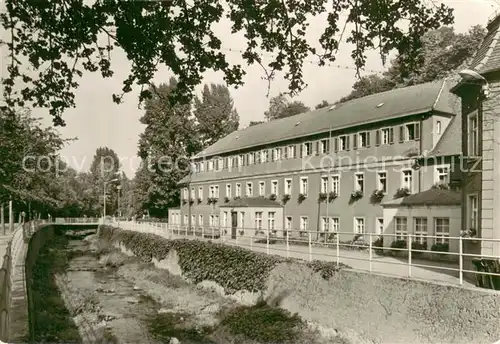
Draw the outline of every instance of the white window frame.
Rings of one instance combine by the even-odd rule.
[[[366,148],[368,147],[368,135],[369,137],[368,131],[358,132],[357,138],[358,142],[357,143],[357,149]],[[363,136],[364,138],[364,143],[363,140]]]
[[[188,199],[189,194],[187,193],[189,192],[187,188],[184,188],[183,191],[183,197],[184,199]]]
[[[365,188],[365,176],[364,172],[356,172],[354,175],[354,190],[363,192],[364,194]],[[362,184],[360,188],[360,185],[360,181],[362,181]],[[360,176],[361,178],[361,179],[359,178]]]
[[[412,194],[413,190],[413,170],[411,169],[405,169],[401,171],[401,188],[407,188]],[[409,185],[407,184],[406,177],[406,172],[409,172],[410,179],[409,181]]]
[[[215,185],[215,198],[219,198],[220,194],[219,191],[219,185]]]
[[[388,185],[387,172],[388,171],[382,170],[377,172],[377,190],[380,190],[384,192],[384,194],[387,194]],[[380,181],[385,180],[385,188],[381,182]],[[381,178],[381,175],[384,175],[384,178]]]
[[[366,234],[366,221],[364,217],[354,217],[353,228],[354,235],[355,234],[363,235]],[[362,224],[361,229],[360,227],[360,223]]]
[[[328,176],[321,176],[320,182],[321,184],[321,193],[328,193],[329,187],[329,183]]]
[[[248,165],[253,165],[255,162],[255,153],[251,152],[253,153],[249,153],[247,154],[248,158]]]
[[[422,244],[427,243],[428,229],[428,222],[429,222],[427,217],[414,217],[413,220],[414,230],[415,238],[414,236],[414,241],[420,244]],[[420,224],[419,221],[424,221]]]
[[[235,192],[235,197],[240,197],[242,196],[241,189],[241,183],[236,183]]]
[[[199,163],[200,168],[200,172],[204,172],[205,170],[205,162],[203,161]]]
[[[295,153],[296,147],[295,145],[290,145],[288,146],[287,147],[287,154],[288,152],[287,157],[289,159],[293,159],[295,157]]]
[[[394,227],[395,239],[398,240],[403,240],[407,241],[408,235],[408,218],[403,216],[398,216],[394,217]],[[399,223],[399,220],[401,220],[401,223]]]
[[[375,220],[375,230],[376,234],[380,234],[378,235],[384,234],[385,225],[384,224],[384,218],[382,217],[377,217]]]
[[[330,150],[330,140],[328,139],[324,139],[320,140],[320,153],[323,154],[328,154]]]
[[[291,216],[286,216],[285,219],[285,227],[287,231],[292,231],[293,229],[293,217]]]
[[[265,149],[261,151],[261,158],[260,162],[263,163],[267,163],[268,161],[268,151],[269,150]]]
[[[203,196],[204,190],[203,186],[199,186],[198,189],[198,197],[199,199],[203,199]]]
[[[284,193],[290,195],[291,197],[293,190],[293,182],[292,178],[285,178],[284,181]],[[290,188],[288,188],[288,181],[290,184]]]
[[[339,232],[340,224],[340,218],[338,217],[331,217],[330,220],[331,226],[331,230],[333,233],[337,233]]]
[[[300,189],[300,193],[306,195],[308,195],[308,177],[300,177],[300,186],[299,184]]]
[[[436,134],[440,135],[442,132],[442,122],[439,120],[437,120],[436,123]]]
[[[346,151],[346,147],[347,139],[348,135],[342,135],[338,137],[338,151]]]
[[[331,190],[339,196],[340,192],[340,174],[335,174],[331,176]]]
[[[390,127],[380,128],[380,144],[383,145],[389,145],[390,143]]]
[[[190,225],[189,224],[189,219],[187,214],[185,214],[184,217],[184,221],[183,225],[186,226]]]
[[[210,185],[209,190],[209,196],[210,198],[214,198],[216,197],[215,194],[215,185]]]
[[[203,214],[199,214],[198,217],[198,225],[203,227],[204,225],[204,219]]]
[[[277,196],[279,193],[279,184],[278,180],[272,180],[271,183],[271,194],[275,194]]]
[[[268,230],[273,231],[277,230],[276,229],[275,222],[275,218],[276,212],[272,211],[268,212]]]
[[[449,176],[450,170],[450,169],[449,165],[442,165],[440,166],[436,166],[435,171],[435,183],[446,184],[448,184],[450,175]],[[441,180],[441,176],[442,178],[444,175],[444,180]]]
[[[228,211],[224,211],[223,214],[222,222],[222,226],[223,228],[227,228],[228,226]]]
[[[449,217],[435,217],[434,220],[434,228],[436,239],[436,243],[447,244],[449,244],[450,230],[450,226],[451,222]],[[438,221],[442,220],[445,222],[441,225],[443,225],[447,223],[447,227],[445,226],[441,226],[441,228],[438,227],[440,227]],[[443,228],[447,228],[447,231],[442,230]]]
[[[480,156],[479,151],[479,120],[478,111],[472,113],[467,116],[467,121],[468,127],[467,134],[467,138],[468,156]],[[475,120],[476,125],[474,129],[471,125],[472,120]]]
[[[474,194],[468,194],[467,197],[467,226],[466,228],[470,230],[472,229],[476,231],[476,235],[478,235],[479,225],[479,198],[477,193],[472,193]],[[475,199],[475,208],[473,205],[472,199]]]
[[[261,230],[263,229],[262,225],[263,217],[263,212],[261,211],[257,211],[256,210],[254,219],[255,225],[254,223],[256,231],[257,230]]]
[[[213,160],[209,160],[208,163],[208,171],[213,171],[214,169],[214,162]]]
[[[403,129],[404,136],[403,141],[406,142],[418,140],[414,137],[420,136],[416,134],[416,127],[418,123],[419,122],[411,122],[409,123],[404,124],[404,131]],[[414,131],[413,133],[413,137],[411,140],[409,137],[410,132],[409,127],[412,126]]]
[[[239,214],[239,227],[243,229],[245,228],[245,213],[244,211],[240,211]]]
[[[191,226],[194,227],[196,226],[196,216],[197,215],[193,214],[191,216]]]
[[[265,181],[259,181],[259,196],[265,196]]]
[[[246,186],[245,193],[246,197],[253,197],[253,182],[246,182]]]
[[[330,219],[329,217],[323,216],[321,219],[321,231],[325,233],[330,231]]]
[[[196,199],[196,191],[195,187],[191,187],[191,198],[192,200]]]
[[[238,160],[238,166],[243,166],[244,164],[244,154],[239,154],[237,158]]]
[[[311,156],[313,153],[313,143],[311,142],[305,142],[303,143],[302,144],[302,157]]]
[[[232,185],[230,184],[226,184],[226,197],[231,198],[232,196]]]
[[[300,231],[305,231],[306,233],[309,229],[309,225],[308,216],[301,216],[300,219]]]

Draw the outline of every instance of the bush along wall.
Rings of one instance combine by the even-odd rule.
[[[242,248],[216,243],[185,239],[170,240],[153,234],[136,232],[103,226],[99,232],[101,238],[112,243],[119,242],[134,253],[138,257],[147,262],[151,262],[153,258],[160,260],[164,260],[172,249],[176,251],[179,259],[179,263],[184,277],[194,284],[207,280],[215,282],[222,286],[227,294],[233,294],[238,291],[246,291],[254,293],[265,291],[267,280],[272,269],[279,263],[297,261],[296,259],[287,259],[283,257],[254,252]],[[329,279],[336,271],[347,266],[343,264],[337,265],[333,262],[324,262],[314,261],[306,264],[325,279]]]

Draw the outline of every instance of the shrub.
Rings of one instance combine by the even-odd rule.
[[[416,242],[412,242],[412,254],[415,255],[420,255],[424,253],[425,252],[413,252],[413,250],[427,251],[427,244],[426,242],[422,243]]]
[[[186,239],[176,240],[170,240],[148,233],[143,233],[102,226],[100,232],[101,236],[111,241],[120,241],[137,256],[150,262],[153,257],[159,260],[165,259],[171,249],[176,250],[179,258],[179,264],[184,275],[195,284],[205,280],[212,280],[221,285],[227,293],[233,293],[239,290],[246,290],[250,292],[264,291],[267,278],[271,270],[279,263],[285,261],[285,258],[248,251],[242,248],[226,245]]]
[[[349,201],[349,204],[351,204],[355,202],[363,197],[363,192],[360,190],[356,190],[351,193]]]
[[[313,260],[313,261],[307,263],[307,266],[310,268],[315,272],[320,274],[323,279],[328,280],[337,272],[341,269],[344,268],[348,267],[348,266],[340,262],[338,266],[336,262],[330,262],[317,260]]]
[[[221,325],[227,327],[230,333],[244,337],[262,343],[283,343],[296,342],[300,338],[302,330],[305,329],[305,324],[297,314],[292,314],[286,310],[281,309],[269,306],[265,301],[261,301],[254,306],[248,307],[244,306],[238,307],[230,311],[221,322]]]
[[[328,195],[328,201],[330,202],[334,200],[338,197],[337,193],[333,192],[332,190]]]
[[[290,199],[292,197],[288,194],[286,194],[282,195],[282,199],[281,197],[282,202],[286,204]]]
[[[384,197],[385,195],[383,191],[384,190],[380,190],[376,189],[378,190],[374,190],[370,198],[370,202],[373,204],[380,203]]]
[[[391,248],[402,249],[406,249],[407,247],[407,241],[405,240],[396,240],[391,243]]]
[[[307,197],[305,194],[301,193],[298,196],[298,203],[302,203]]]
[[[396,192],[394,196],[394,199],[396,199],[400,198],[405,197],[411,194],[410,190],[407,188],[399,188]]]
[[[447,243],[436,243],[432,245],[431,250],[431,251],[440,252],[449,252],[449,244]]]
[[[269,200],[275,201],[277,198],[276,194],[272,194],[269,196]]]
[[[383,249],[378,249],[384,247],[384,244],[383,237],[381,236],[375,240],[372,244],[373,247],[378,247],[375,249],[375,253],[378,254],[383,254]]]
[[[323,193],[319,193],[318,198],[318,202],[322,202],[326,200],[327,200],[328,196],[328,194],[326,193],[321,192]]]

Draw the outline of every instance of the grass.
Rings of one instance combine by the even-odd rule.
[[[188,315],[179,313],[159,313],[147,320],[147,324],[149,331],[155,339],[162,343],[170,343],[170,338],[175,337],[182,343],[195,344],[216,344],[209,337],[213,330],[213,329],[209,327],[199,328],[201,329],[183,327],[183,323],[188,317]]]
[[[221,325],[227,328],[231,334],[244,337],[244,338],[254,340],[260,343],[295,343],[299,341],[304,330],[305,326],[301,318],[296,314],[292,314],[285,310],[267,305],[266,301],[261,301],[253,306],[243,306],[234,309],[224,316]]]
[[[68,265],[68,255],[65,249],[68,243],[68,239],[62,236],[56,236],[40,250],[38,257],[32,271],[32,278],[33,282],[31,291],[32,293],[34,317],[34,332],[33,334],[35,342],[50,342],[81,343],[81,339],[76,326],[61,296],[54,279],[55,274],[64,272]]]

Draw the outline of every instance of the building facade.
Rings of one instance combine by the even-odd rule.
[[[194,157],[192,173],[181,181],[180,221],[182,225],[224,228],[238,227],[252,229],[273,227],[279,234],[286,230],[298,235],[304,231],[331,232],[344,232],[339,239],[346,240],[363,233],[381,233],[388,230],[384,218],[381,202],[427,190],[437,183],[448,184],[453,180],[454,152],[440,152],[436,150],[459,113],[460,100],[450,92],[450,85],[446,80],[389,91],[365,97],[334,106],[246,128],[230,134]],[[259,207],[255,201],[250,212],[240,219],[237,215],[223,215],[244,211],[230,202],[240,199],[266,199],[274,202],[283,210],[270,212],[265,206]],[[275,216],[274,222],[269,220],[269,216]]]

